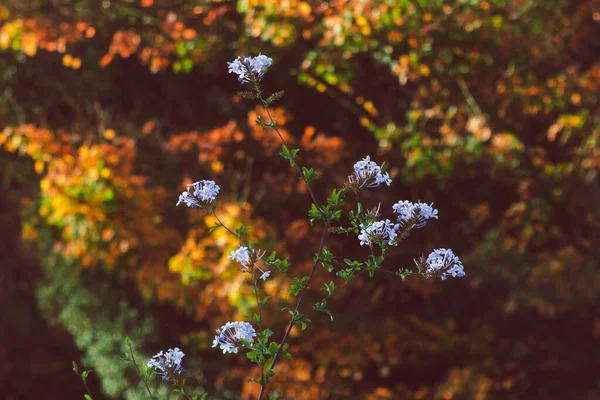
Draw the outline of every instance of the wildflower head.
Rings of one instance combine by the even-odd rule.
[[[266,280],[270,275],[270,271],[265,271],[261,274],[260,279],[262,279],[263,281],[267,281]]]
[[[404,229],[421,228],[426,225],[426,221],[430,218],[438,219],[438,210],[433,208],[433,203],[429,205],[421,202],[413,203],[405,200],[395,203],[392,207],[394,211],[399,214],[397,222]]]
[[[369,223],[368,225],[361,228],[361,232],[358,237],[361,245],[367,245],[371,246],[375,243],[383,241],[390,245],[395,244],[394,239],[396,238],[399,227],[397,224],[393,224],[390,220],[387,219],[383,221],[377,221]]]
[[[462,264],[458,257],[453,254],[452,250],[440,248],[435,250],[428,256],[426,260],[419,262],[415,261],[422,272],[427,278],[434,276],[439,276],[444,281],[448,276],[455,277],[463,277],[466,275]]]
[[[266,280],[270,276],[270,272],[262,270],[256,263],[267,253],[263,250],[257,250],[251,247],[249,248],[241,244],[236,250],[232,251],[228,257],[229,258],[240,263],[242,266],[242,272],[246,272],[251,273],[255,266],[262,274],[259,279]]]
[[[379,187],[383,182],[389,186],[391,183],[391,179],[388,172],[382,173],[383,163],[381,167],[374,162],[370,160],[370,156],[366,156],[365,158],[354,165],[354,174],[348,177],[349,181],[346,183],[346,187],[354,191],[357,191],[364,187]]]
[[[215,199],[219,192],[220,188],[213,180],[203,180],[187,185],[186,191],[182,192],[176,205],[177,206],[182,203],[186,204],[189,207],[201,207],[210,203]]]
[[[216,330],[216,335],[213,343],[213,347],[219,346],[223,353],[233,353],[237,354],[239,350],[243,345],[242,339],[249,342],[253,342],[256,332],[250,323],[237,321],[239,322],[228,322],[219,329]]]
[[[251,83],[257,85],[262,79],[265,69],[269,67],[272,63],[272,59],[264,55],[260,54],[255,57],[239,57],[232,62],[228,62],[229,73],[234,73],[238,75],[238,80],[242,83]]]
[[[181,365],[181,361],[185,354],[177,347],[173,349],[170,349],[165,353],[161,351],[147,361],[148,367],[154,367],[155,369],[154,373],[158,376],[162,378],[163,381],[175,381],[177,375],[184,371],[183,367]]]
[[[228,257],[229,258],[242,264],[242,266],[246,267],[250,262],[250,253],[247,247],[242,245],[243,246],[239,246],[236,250],[232,251]]]

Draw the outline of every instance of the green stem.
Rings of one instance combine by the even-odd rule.
[[[219,224],[240,241],[242,245],[247,246],[243,240],[234,232],[229,228],[220,220],[216,214],[216,212],[212,212],[212,215],[215,217]]]
[[[258,296],[258,291],[257,280],[255,277],[253,280],[255,298],[257,305],[258,312],[259,318],[259,331],[263,331],[262,324],[262,307],[260,307],[260,302]],[[261,363],[260,368],[261,366],[261,388],[265,386],[264,379],[264,363]]]
[[[150,399],[154,400],[154,398],[149,387],[147,382],[147,378],[142,374],[135,359],[131,343],[128,343],[131,359],[137,371],[139,376],[142,377],[145,387],[150,397]]]
[[[302,172],[301,166],[295,160],[294,164],[300,176],[305,183],[308,191],[311,197],[314,204],[320,208],[319,204],[311,188],[310,184]],[[276,125],[274,120],[270,112],[269,107],[265,105],[264,101],[261,96],[261,100],[265,109],[270,120],[269,126],[276,132],[283,144],[287,146],[287,144]]]
[[[304,297],[308,290],[311,281],[314,274],[324,247],[326,238],[328,231],[329,224],[327,224],[323,232],[317,256],[310,272],[308,281],[306,283],[305,289],[301,292],[295,307],[294,315],[298,312],[299,308]],[[270,369],[274,369],[283,348],[295,323],[294,317],[292,317],[285,332],[282,340],[276,353],[273,358],[273,362]],[[259,394],[258,400],[262,400],[262,398],[265,392],[266,384],[261,386],[261,390]]]

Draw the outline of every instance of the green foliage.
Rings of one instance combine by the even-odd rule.
[[[287,160],[289,160],[290,164],[292,167],[296,165],[296,161],[297,153],[298,153],[300,149],[292,149],[290,150],[285,144],[283,145],[282,146],[282,151],[280,154],[281,157]]]
[[[148,398],[143,384],[137,379],[131,379],[127,374],[128,365],[122,361],[122,355],[127,349],[123,345],[126,334],[132,336],[139,342],[152,339],[155,327],[152,316],[141,316],[139,312],[116,294],[114,287],[107,283],[95,283],[91,289],[83,274],[70,274],[66,268],[46,269],[47,276],[45,285],[38,290],[39,305],[47,315],[54,315],[53,320],[63,326],[73,337],[76,344],[84,353],[82,361],[85,365],[91,367],[102,385],[103,394],[112,397],[121,396],[128,400],[139,400]],[[82,371],[79,375],[77,363],[73,362],[73,370],[85,382],[91,370]],[[165,387],[156,389],[156,399],[168,399],[167,391]]]

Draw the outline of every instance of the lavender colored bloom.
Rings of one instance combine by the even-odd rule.
[[[239,322],[228,322],[219,329],[216,330],[216,335],[213,343],[213,347],[219,346],[223,353],[232,353],[237,354],[242,345],[241,338],[249,342],[253,342],[256,335],[256,332],[250,323],[237,321]]]
[[[361,232],[358,237],[361,245],[371,245],[379,241],[385,241],[389,244],[396,244],[392,241],[396,238],[399,227],[397,224],[393,224],[390,220],[386,219],[385,221],[376,221],[365,227],[361,228]]]
[[[228,72],[238,74],[238,79],[241,83],[245,83],[253,81],[258,82],[262,79],[265,69],[272,65],[272,59],[264,55],[260,54],[255,57],[239,57],[232,62],[228,62]]]
[[[452,250],[440,248],[435,250],[430,254],[425,262],[425,272],[428,277],[433,276],[440,276],[443,281],[449,276],[456,277],[463,277],[466,275],[462,264],[458,257],[453,254]]]
[[[198,200],[198,199],[193,196],[190,192],[186,191],[185,191],[180,194],[178,201],[176,205],[177,206],[182,203],[186,204],[187,206],[192,208],[196,207],[200,207],[202,206]]]
[[[229,258],[240,263],[241,264],[245,267],[247,266],[250,261],[250,254],[248,248],[244,246],[240,246],[239,248],[231,252],[229,256],[227,257]]]
[[[433,203],[430,205],[421,202],[413,203],[405,200],[395,203],[392,207],[394,211],[399,214],[397,222],[400,225],[405,228],[421,228],[426,225],[426,221],[430,218],[438,219],[438,210],[433,208]]]
[[[177,347],[173,349],[169,349],[165,354],[161,351],[147,361],[148,367],[154,367],[155,369],[154,373],[162,378],[163,381],[173,380],[175,376],[184,371],[183,367],[181,366],[181,362],[185,354]]]
[[[177,206],[182,203],[186,204],[189,207],[200,207],[214,201],[219,192],[220,188],[213,180],[203,180],[187,185],[187,190],[181,193],[178,201],[176,205]]]
[[[255,263],[259,260],[265,255],[265,251],[258,250],[254,249],[250,250],[246,246],[240,245],[236,250],[232,251],[228,257],[229,258],[240,263],[243,266],[242,271],[245,272],[251,273],[254,266],[262,273],[259,279],[266,280],[270,275],[270,271],[264,271]]]
[[[354,174],[349,176],[349,186],[356,189],[359,189],[363,187],[379,187],[383,182],[389,186],[391,183],[391,179],[388,172],[382,174],[381,167],[374,162],[370,160],[370,156],[366,156],[365,158],[354,165]]]
[[[267,281],[266,280],[270,275],[270,271],[264,271],[260,277],[263,281]]]
[[[205,180],[196,182],[191,185],[194,189],[193,194],[196,197],[200,199],[204,202],[210,203],[215,199],[219,192],[220,188],[214,181],[210,180]]]

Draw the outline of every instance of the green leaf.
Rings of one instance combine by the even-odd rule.
[[[328,297],[332,296],[334,291],[336,287],[334,282],[332,280],[329,284],[327,283],[323,284],[323,286],[320,290],[324,290],[328,293]]]
[[[307,183],[310,183],[313,179],[317,177],[318,174],[315,172],[313,168],[310,168],[302,167],[302,172],[305,179]]]
[[[82,379],[84,383],[87,378],[90,372],[92,372],[92,370],[86,370],[88,371],[83,371],[81,375],[81,379]]]
[[[93,399],[90,395],[86,394],[84,394],[84,398],[87,400],[93,400]]]
[[[268,369],[268,370],[265,374],[265,378],[268,379],[274,376],[275,374],[276,376],[276,372],[274,370],[270,369]]]
[[[274,356],[271,357],[267,360],[265,364],[265,368],[268,370],[270,370],[274,360]]]
[[[248,232],[250,228],[245,226],[243,224],[235,231],[238,238],[239,239],[240,239]]]
[[[350,282],[355,276],[355,268],[347,268],[337,272],[336,275],[341,277],[345,282],[346,284]]]
[[[290,293],[291,293],[295,296],[296,296],[301,292],[305,290],[306,290],[308,282],[311,278],[309,276],[305,276],[300,278],[295,278],[293,279],[293,283],[290,289]]]
[[[290,166],[295,166],[295,161],[297,154],[299,151],[299,149],[292,149],[290,150],[286,145],[282,145],[282,151],[280,154],[283,158],[288,160],[290,162]]]
[[[184,72],[189,72],[191,71],[193,67],[193,63],[191,59],[189,58],[185,58],[182,62],[182,68]]]
[[[316,303],[315,302],[314,308],[318,311],[328,314],[330,317],[331,321],[333,321],[333,317],[330,311],[326,308],[327,301],[328,300],[324,299],[320,301]]]
[[[311,205],[311,209],[310,209],[308,214],[311,219],[311,224],[314,219],[326,219],[324,218],[324,214],[314,203]]]
[[[404,281],[407,277],[413,274],[413,273],[411,270],[407,269],[401,269],[395,274],[398,276]]]
[[[272,296],[268,295],[263,298],[263,299],[258,302],[258,306],[260,310],[264,305],[271,297]]]
[[[209,228],[209,233],[211,233],[218,228],[222,226],[222,224],[217,222],[216,221],[215,225]]]
[[[272,342],[271,342],[268,349],[268,353],[272,356],[274,356],[277,352],[279,348],[279,347],[278,343]]]

